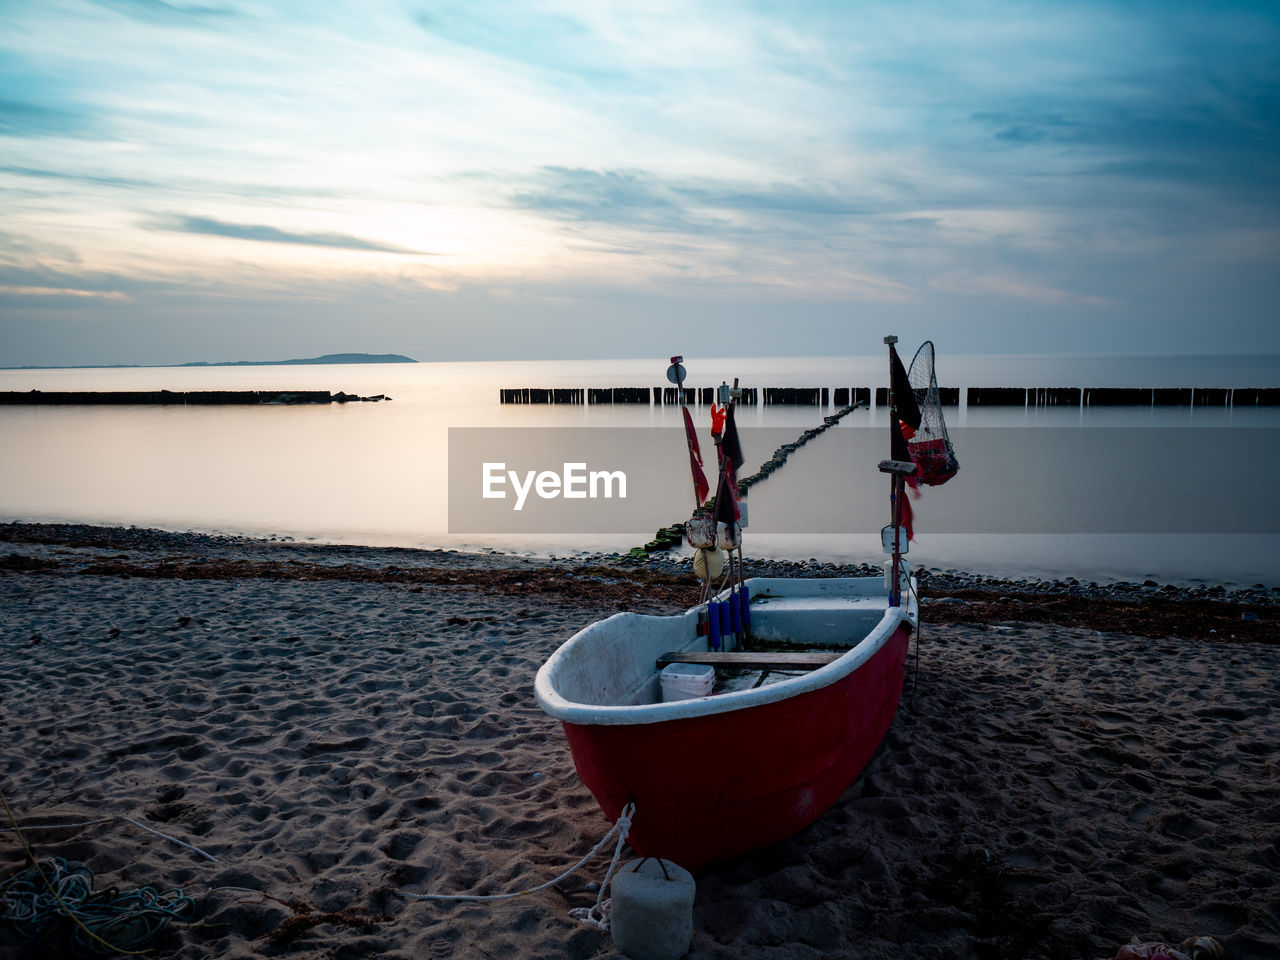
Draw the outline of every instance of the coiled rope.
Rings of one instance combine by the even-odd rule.
[[[137,955],[145,951],[138,949],[159,934],[174,919],[187,921],[196,908],[193,900],[176,889],[161,894],[149,887],[122,893],[113,888],[97,894],[93,893],[94,873],[82,863],[58,858],[38,859],[32,850],[2,790],[0,805],[32,866],[0,883],[0,919],[14,923],[18,932],[44,946],[60,946],[76,957],[94,957],[109,954]],[[215,857],[124,816],[125,821],[194,851],[215,862]],[[96,825],[110,819],[84,824]]]
[[[607,931],[609,927],[609,912],[611,901],[605,894],[619,861],[635,812],[635,802],[629,802],[611,828],[593,848],[574,865],[559,875],[539,885],[517,892],[490,895],[436,894],[420,894],[398,891],[398,897],[423,901],[470,902],[494,902],[514,899],[532,894],[548,888],[570,877],[602,850],[615,835],[617,839],[611,862],[603,880],[600,885],[596,902],[591,908],[574,908],[569,911],[570,916],[584,923]]]
[[[151,941],[174,920],[189,922],[195,910],[195,902],[177,889],[163,892],[147,887],[121,893],[114,888],[94,893],[94,873],[82,862],[49,857],[0,883],[0,918],[13,923],[19,934],[43,946],[59,948],[76,957],[95,957],[115,953],[134,953]]]

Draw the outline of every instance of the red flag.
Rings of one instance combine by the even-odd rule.
[[[728,410],[727,406],[719,406],[714,403],[710,406],[711,426],[711,431],[713,438],[719,438],[723,432]]]
[[[891,458],[896,461],[903,462],[914,462],[905,436],[902,429],[904,422],[891,419],[890,425],[891,437]]]
[[[709,492],[709,484],[703,471],[702,460],[699,445],[693,423],[687,407],[682,408],[690,459],[690,463],[696,498],[699,504],[705,501]]]

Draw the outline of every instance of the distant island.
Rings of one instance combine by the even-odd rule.
[[[90,364],[55,366],[38,366],[32,365],[0,368],[15,370],[69,369],[114,369],[186,367],[262,366],[277,365],[364,364],[403,363],[418,363],[412,358],[397,354],[376,355],[360,353],[341,353],[312,358],[264,361],[200,361],[177,364]]]

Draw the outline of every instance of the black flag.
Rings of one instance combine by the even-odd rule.
[[[735,472],[742,467],[744,460],[741,446],[736,428],[735,417],[735,404],[730,404],[727,411],[727,415],[721,442],[721,449],[725,457],[732,465]]]
[[[900,424],[896,420],[890,424],[891,434],[891,459],[900,462],[914,462]]]
[[[913,431],[919,429],[921,422],[921,414],[907,374],[893,345],[890,343],[891,367],[891,404],[896,407],[897,419],[907,424]]]

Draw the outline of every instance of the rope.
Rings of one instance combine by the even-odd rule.
[[[0,803],[25,853],[32,865],[28,872],[32,869],[44,882],[46,887],[53,897],[61,911],[73,921],[83,926],[72,911],[61,898],[55,886],[42,872],[39,863],[25,837],[19,827],[16,819],[4,793],[0,790]],[[114,950],[112,945],[103,940],[85,928],[90,937],[98,941],[110,949]],[[0,889],[6,889],[10,881],[6,881],[5,887]],[[121,950],[122,953],[131,953],[131,951]],[[6,907],[5,917],[9,913]]]
[[[630,802],[620,816],[615,828],[621,827],[611,863],[599,888],[596,902],[591,908],[572,908],[569,912],[571,917],[603,931],[608,931],[610,927],[611,898],[606,898],[605,893],[617,868],[635,808],[634,802]],[[604,839],[608,839],[608,833]]]
[[[104,824],[119,819],[217,862],[216,858],[195,847],[127,817],[113,817],[75,823],[20,826],[2,790],[0,804],[10,824],[1,830],[15,833],[31,867],[0,882],[0,919],[14,923],[18,933],[42,945],[63,945],[74,957],[94,957],[109,954],[139,955],[147,951],[141,948],[165,929],[172,920],[189,921],[196,902],[177,888],[161,893],[150,887],[122,892],[115,889],[94,893],[94,872],[80,862],[58,858],[38,859],[24,835],[24,830],[77,829]]]
[[[129,817],[120,817],[126,822],[142,830],[167,840],[179,846],[192,851],[204,858],[214,863],[220,863],[215,857],[192,845],[147,826]]]
[[[919,614],[920,598],[917,590],[909,576],[908,581],[910,595],[915,597],[917,604],[917,621],[915,633],[915,658],[910,700],[908,705],[910,709],[914,709],[914,699],[919,680],[920,649],[922,637],[922,631],[923,621]]]
[[[56,857],[37,862],[22,872],[0,883],[0,917],[14,924],[20,935],[42,945],[59,945],[77,957],[91,957],[114,953],[134,955],[143,951],[130,948],[143,947],[174,920],[188,921],[195,905],[193,900],[176,889],[161,893],[149,887],[121,893],[113,889],[94,893],[94,873],[82,863]]]
[[[217,858],[197,847],[154,829],[130,817],[119,816],[75,823],[38,824],[22,824],[20,828],[16,822],[11,821],[12,826],[0,826],[0,831],[9,832],[35,832],[64,829],[77,829],[110,823],[118,820],[126,822],[142,830],[189,850],[214,863],[221,863]]]
[[[516,892],[491,895],[472,895],[420,894],[404,892],[396,893],[403,898],[424,901],[467,902],[496,902],[514,899],[532,894],[548,888],[570,877],[601,851],[616,833],[617,839],[611,863],[599,890],[596,904],[590,908],[576,908],[570,911],[570,916],[607,931],[609,901],[603,896],[617,865],[635,813],[635,802],[629,802],[611,828],[593,848],[574,865],[559,875],[537,886]]]
[[[27,832],[60,829],[77,829],[109,823],[115,821],[116,816],[94,820],[70,823],[44,824],[21,824],[21,830]],[[0,826],[0,830],[8,832],[16,832],[19,828],[17,824],[9,826]]]

